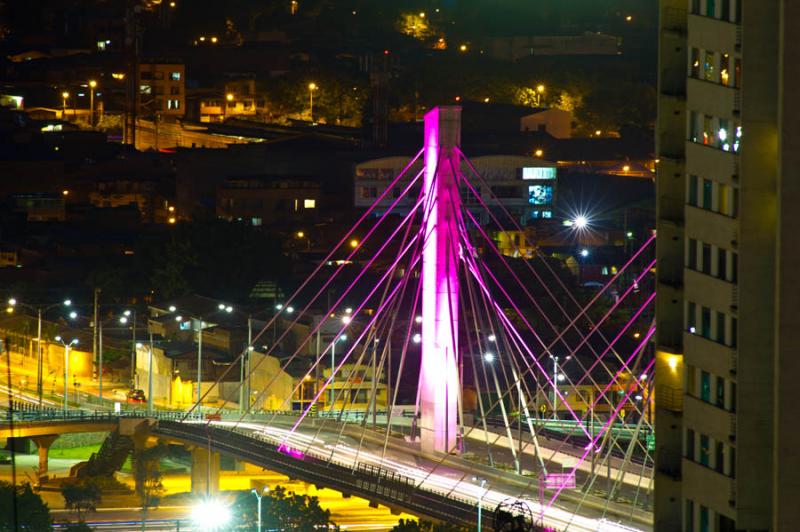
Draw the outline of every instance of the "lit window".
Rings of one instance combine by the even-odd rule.
[[[174,81],[180,81],[181,77],[181,73],[179,72],[171,72],[170,75],[170,79]]]
[[[167,100],[167,109],[172,110],[176,110],[180,108],[180,100],[174,100],[171,99]]]
[[[316,200],[314,199],[304,199],[304,208],[307,209],[314,209],[316,206]]]
[[[142,84],[144,85],[140,85],[140,93],[143,94],[152,94],[152,89],[151,85],[146,85]]]

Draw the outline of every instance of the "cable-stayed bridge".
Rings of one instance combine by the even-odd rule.
[[[439,107],[426,114],[423,148],[284,304],[294,306],[293,323],[303,322],[321,305],[326,311],[282,363],[285,368],[305,355],[323,327],[335,324],[336,333],[320,346],[283,408],[273,412],[251,412],[243,404],[237,412],[220,407],[216,415],[200,415],[203,396],[186,413],[159,413],[148,427],[157,436],[226,453],[309,481],[360,495],[409,512],[457,522],[472,522],[478,501],[489,509],[510,498],[523,500],[542,524],[561,530],[623,530],[652,528],[654,377],[653,373],[654,235],[633,251],[603,287],[587,295],[551,259],[538,251],[531,260],[514,260],[500,252],[493,233],[521,234],[521,222],[508,212],[460,149],[460,108]],[[373,375],[386,375],[387,405],[379,410],[375,385],[370,392],[366,411],[348,406],[362,367],[372,368]],[[17,428],[3,425],[2,431],[47,430],[34,427],[99,423],[99,419],[69,413],[66,418],[19,418]],[[266,343],[269,356],[284,337],[270,337],[277,313],[252,340],[251,345]],[[307,382],[319,382],[301,411],[291,411],[292,399]],[[400,390],[416,389],[416,400],[404,410],[397,407]],[[327,301],[328,288],[347,274],[350,283]],[[263,358],[251,365],[248,348],[239,353],[239,362],[254,371]],[[258,390],[242,390],[244,398],[268,393],[272,382]],[[412,198],[411,208],[396,209],[405,198]],[[567,229],[576,233],[592,230],[582,226]],[[320,379],[322,367],[331,369]]]

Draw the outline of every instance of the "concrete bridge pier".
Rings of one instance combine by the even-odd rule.
[[[38,456],[39,460],[38,469],[38,474],[40,481],[47,478],[48,470],[48,466],[49,450],[53,443],[58,438],[59,434],[54,434],[50,435],[44,435],[32,436],[31,439],[36,445],[38,449]]]
[[[211,451],[206,447],[187,447],[191,454],[191,487],[193,495],[216,495],[219,491],[220,463],[220,454],[216,452]]]

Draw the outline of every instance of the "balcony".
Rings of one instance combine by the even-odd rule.
[[[735,512],[731,512],[735,504],[735,480],[696,462],[684,459],[682,465],[683,496],[712,509],[716,512],[735,518]]]
[[[691,109],[699,110],[706,114],[728,119],[733,120],[736,115],[737,105],[736,96],[739,90],[735,88],[704,80],[693,78],[687,79],[687,100]]]
[[[736,181],[733,176],[738,175],[738,156],[736,153],[719,149],[690,141],[686,141],[685,151],[686,155],[686,173],[692,175],[712,177],[724,184],[732,184]]]
[[[739,25],[714,18],[696,15],[688,15],[688,40],[691,46],[701,48],[707,50],[712,50],[724,52],[732,52],[737,49],[737,43],[741,41],[737,34],[737,28],[742,28]]]
[[[727,313],[735,312],[737,308],[738,298],[738,291],[737,286],[733,283],[687,268],[684,271],[684,278],[685,292],[688,298],[704,306]]]
[[[697,334],[693,334],[688,332],[683,332],[683,344],[685,352],[685,358],[687,363],[723,377],[735,376],[736,372],[736,350],[723,344],[718,343],[707,339]]]
[[[735,414],[714,405],[701,400],[691,395],[685,395],[683,399],[684,425],[697,431],[710,436],[717,441],[728,443],[735,441],[735,433],[730,432],[735,426]],[[687,358],[686,363],[692,363]]]
[[[727,249],[738,249],[738,224],[737,220],[715,212],[688,205],[685,208],[685,221],[687,229],[687,237],[695,238],[703,242]]]

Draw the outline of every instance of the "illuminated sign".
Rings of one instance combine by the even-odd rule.
[[[550,205],[553,201],[553,185],[530,185],[528,188],[529,204],[534,205]]]
[[[556,179],[556,168],[546,167],[522,167],[522,180],[549,180]]]

